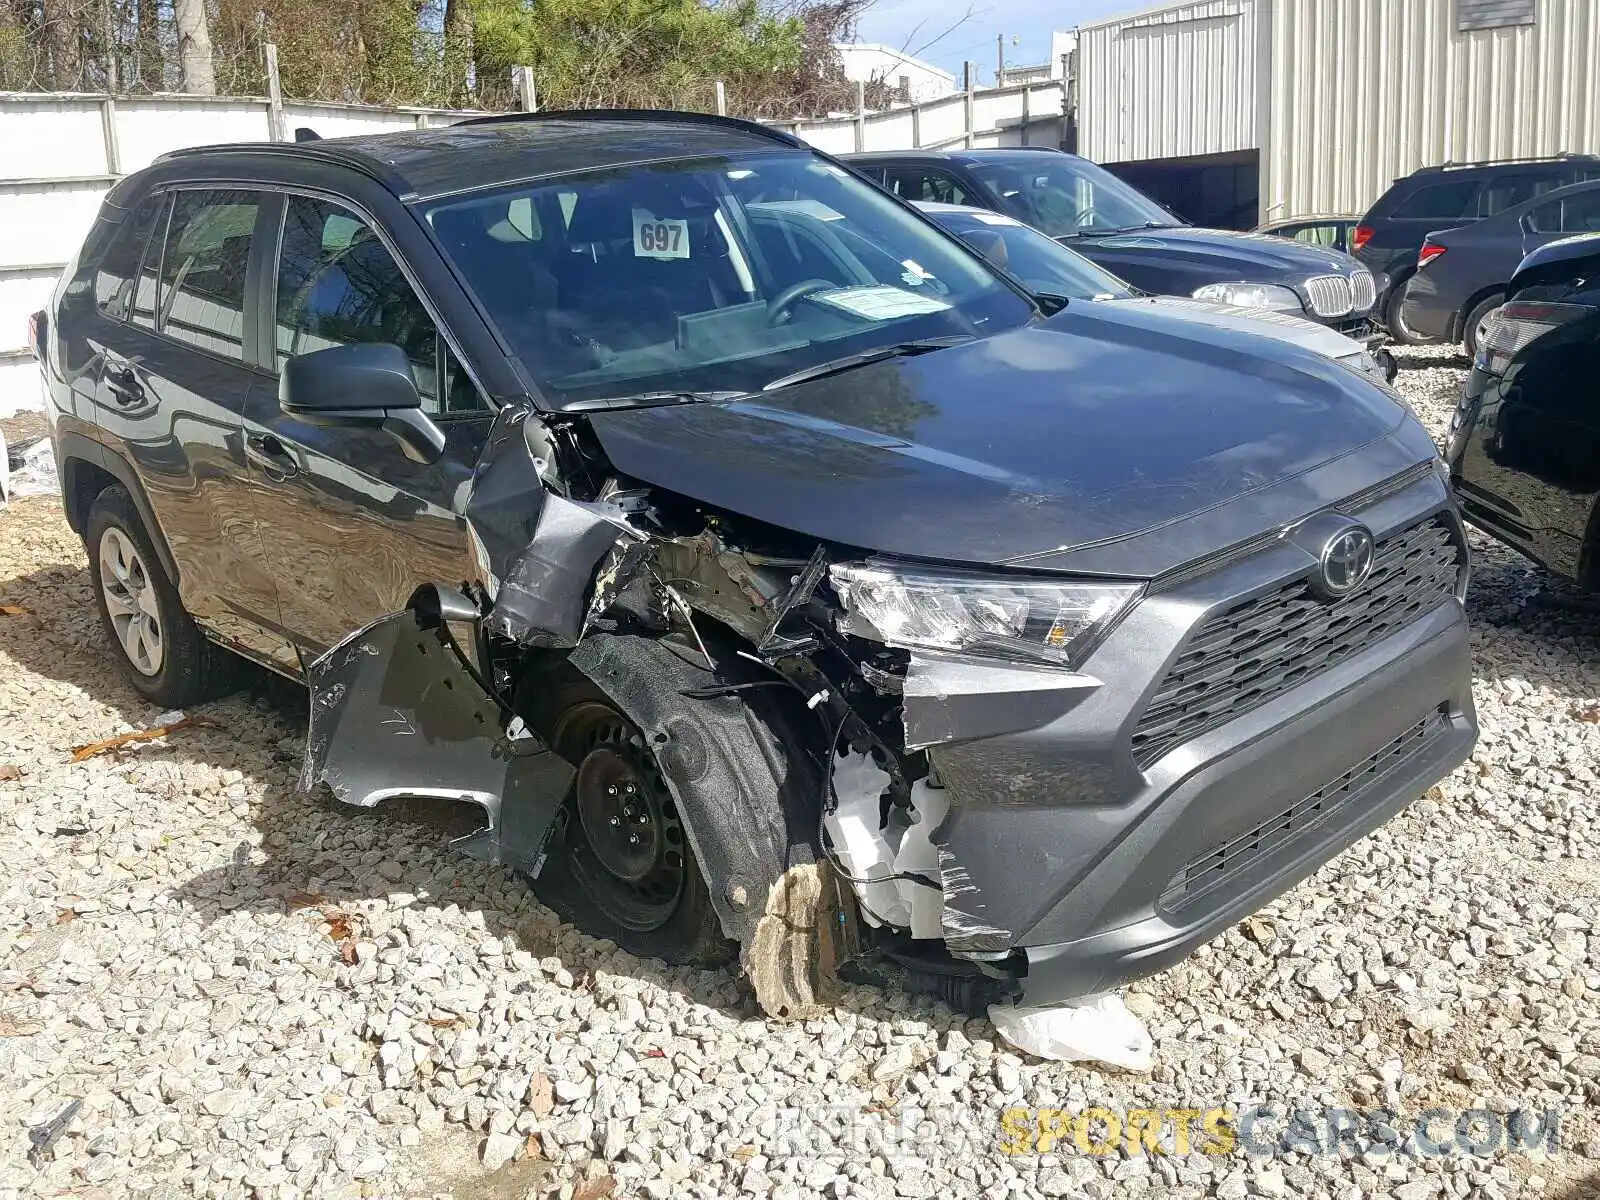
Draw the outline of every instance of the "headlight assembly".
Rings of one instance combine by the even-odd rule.
[[[1305,307],[1294,290],[1285,286],[1259,283],[1236,282],[1205,284],[1192,293],[1193,298],[1214,301],[1244,307],[1262,308],[1266,310],[1304,313]]]
[[[900,566],[878,561],[833,565],[829,577],[846,611],[845,631],[887,644],[1074,668],[1142,593],[1141,584],[1011,578]]]

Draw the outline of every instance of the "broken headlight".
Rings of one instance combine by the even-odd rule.
[[[928,649],[1074,667],[1139,597],[1143,585],[1129,583],[1067,582],[932,571],[873,561],[832,565],[829,577],[846,611],[845,632],[900,647]]]

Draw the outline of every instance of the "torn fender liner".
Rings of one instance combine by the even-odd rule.
[[[340,801],[367,808],[395,796],[420,796],[469,801],[483,807],[489,826],[465,847],[484,858],[526,868],[538,855],[571,782],[574,769],[506,713],[469,670],[444,630],[411,608],[382,618],[349,637],[310,665],[310,721],[301,786],[306,791],[325,781]],[[460,603],[435,601],[433,611],[455,612]]]
[[[767,910],[769,892],[790,869],[816,862],[821,780],[818,765],[804,749],[815,738],[815,718],[787,698],[787,688],[757,688],[735,696],[690,700],[681,693],[718,684],[774,678],[736,657],[712,673],[691,665],[662,643],[646,638],[594,633],[570,654],[570,661],[604,690],[649,739],[679,810],[726,935],[739,939],[747,968],[756,930]]]

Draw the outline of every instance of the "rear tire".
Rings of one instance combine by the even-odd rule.
[[[1388,297],[1385,303],[1383,321],[1392,341],[1404,345],[1417,345],[1425,343],[1426,339],[1411,331],[1405,323],[1402,313],[1405,289],[1410,277],[1409,276],[1391,285]]]
[[[1494,315],[1505,303],[1505,297],[1500,294],[1494,294],[1484,299],[1472,308],[1463,324],[1463,348],[1469,360],[1474,360],[1483,335],[1487,332],[1487,328]]]
[[[661,959],[673,965],[720,966],[732,960],[738,947],[724,937],[704,876],[688,840],[687,829],[646,738],[599,687],[569,664],[563,663],[537,676],[517,705],[521,715],[578,771],[548,840],[543,868],[531,884],[537,897],[566,921],[594,937],[608,939],[636,956]]]
[[[100,619],[126,679],[144,698],[166,708],[184,708],[230,691],[237,683],[234,659],[204,638],[183,606],[128,491],[121,484],[106,487],[91,504],[83,533]]]

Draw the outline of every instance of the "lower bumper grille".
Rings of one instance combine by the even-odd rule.
[[[1437,711],[1412,726],[1374,754],[1308,796],[1250,830],[1194,858],[1171,881],[1158,901],[1158,909],[1171,913],[1198,901],[1204,894],[1235,879],[1241,871],[1292,850],[1294,845],[1327,823],[1349,813],[1389,771],[1420,752],[1436,736],[1444,731],[1447,716]]]
[[[1359,590],[1330,603],[1316,596],[1302,579],[1270,593],[1241,603],[1210,617],[1192,636],[1157,689],[1130,739],[1135,762],[1143,769],[1175,747],[1259,707],[1311,677],[1364,650],[1454,597],[1461,556],[1451,525],[1439,516],[1390,536],[1377,545],[1372,572]]]

